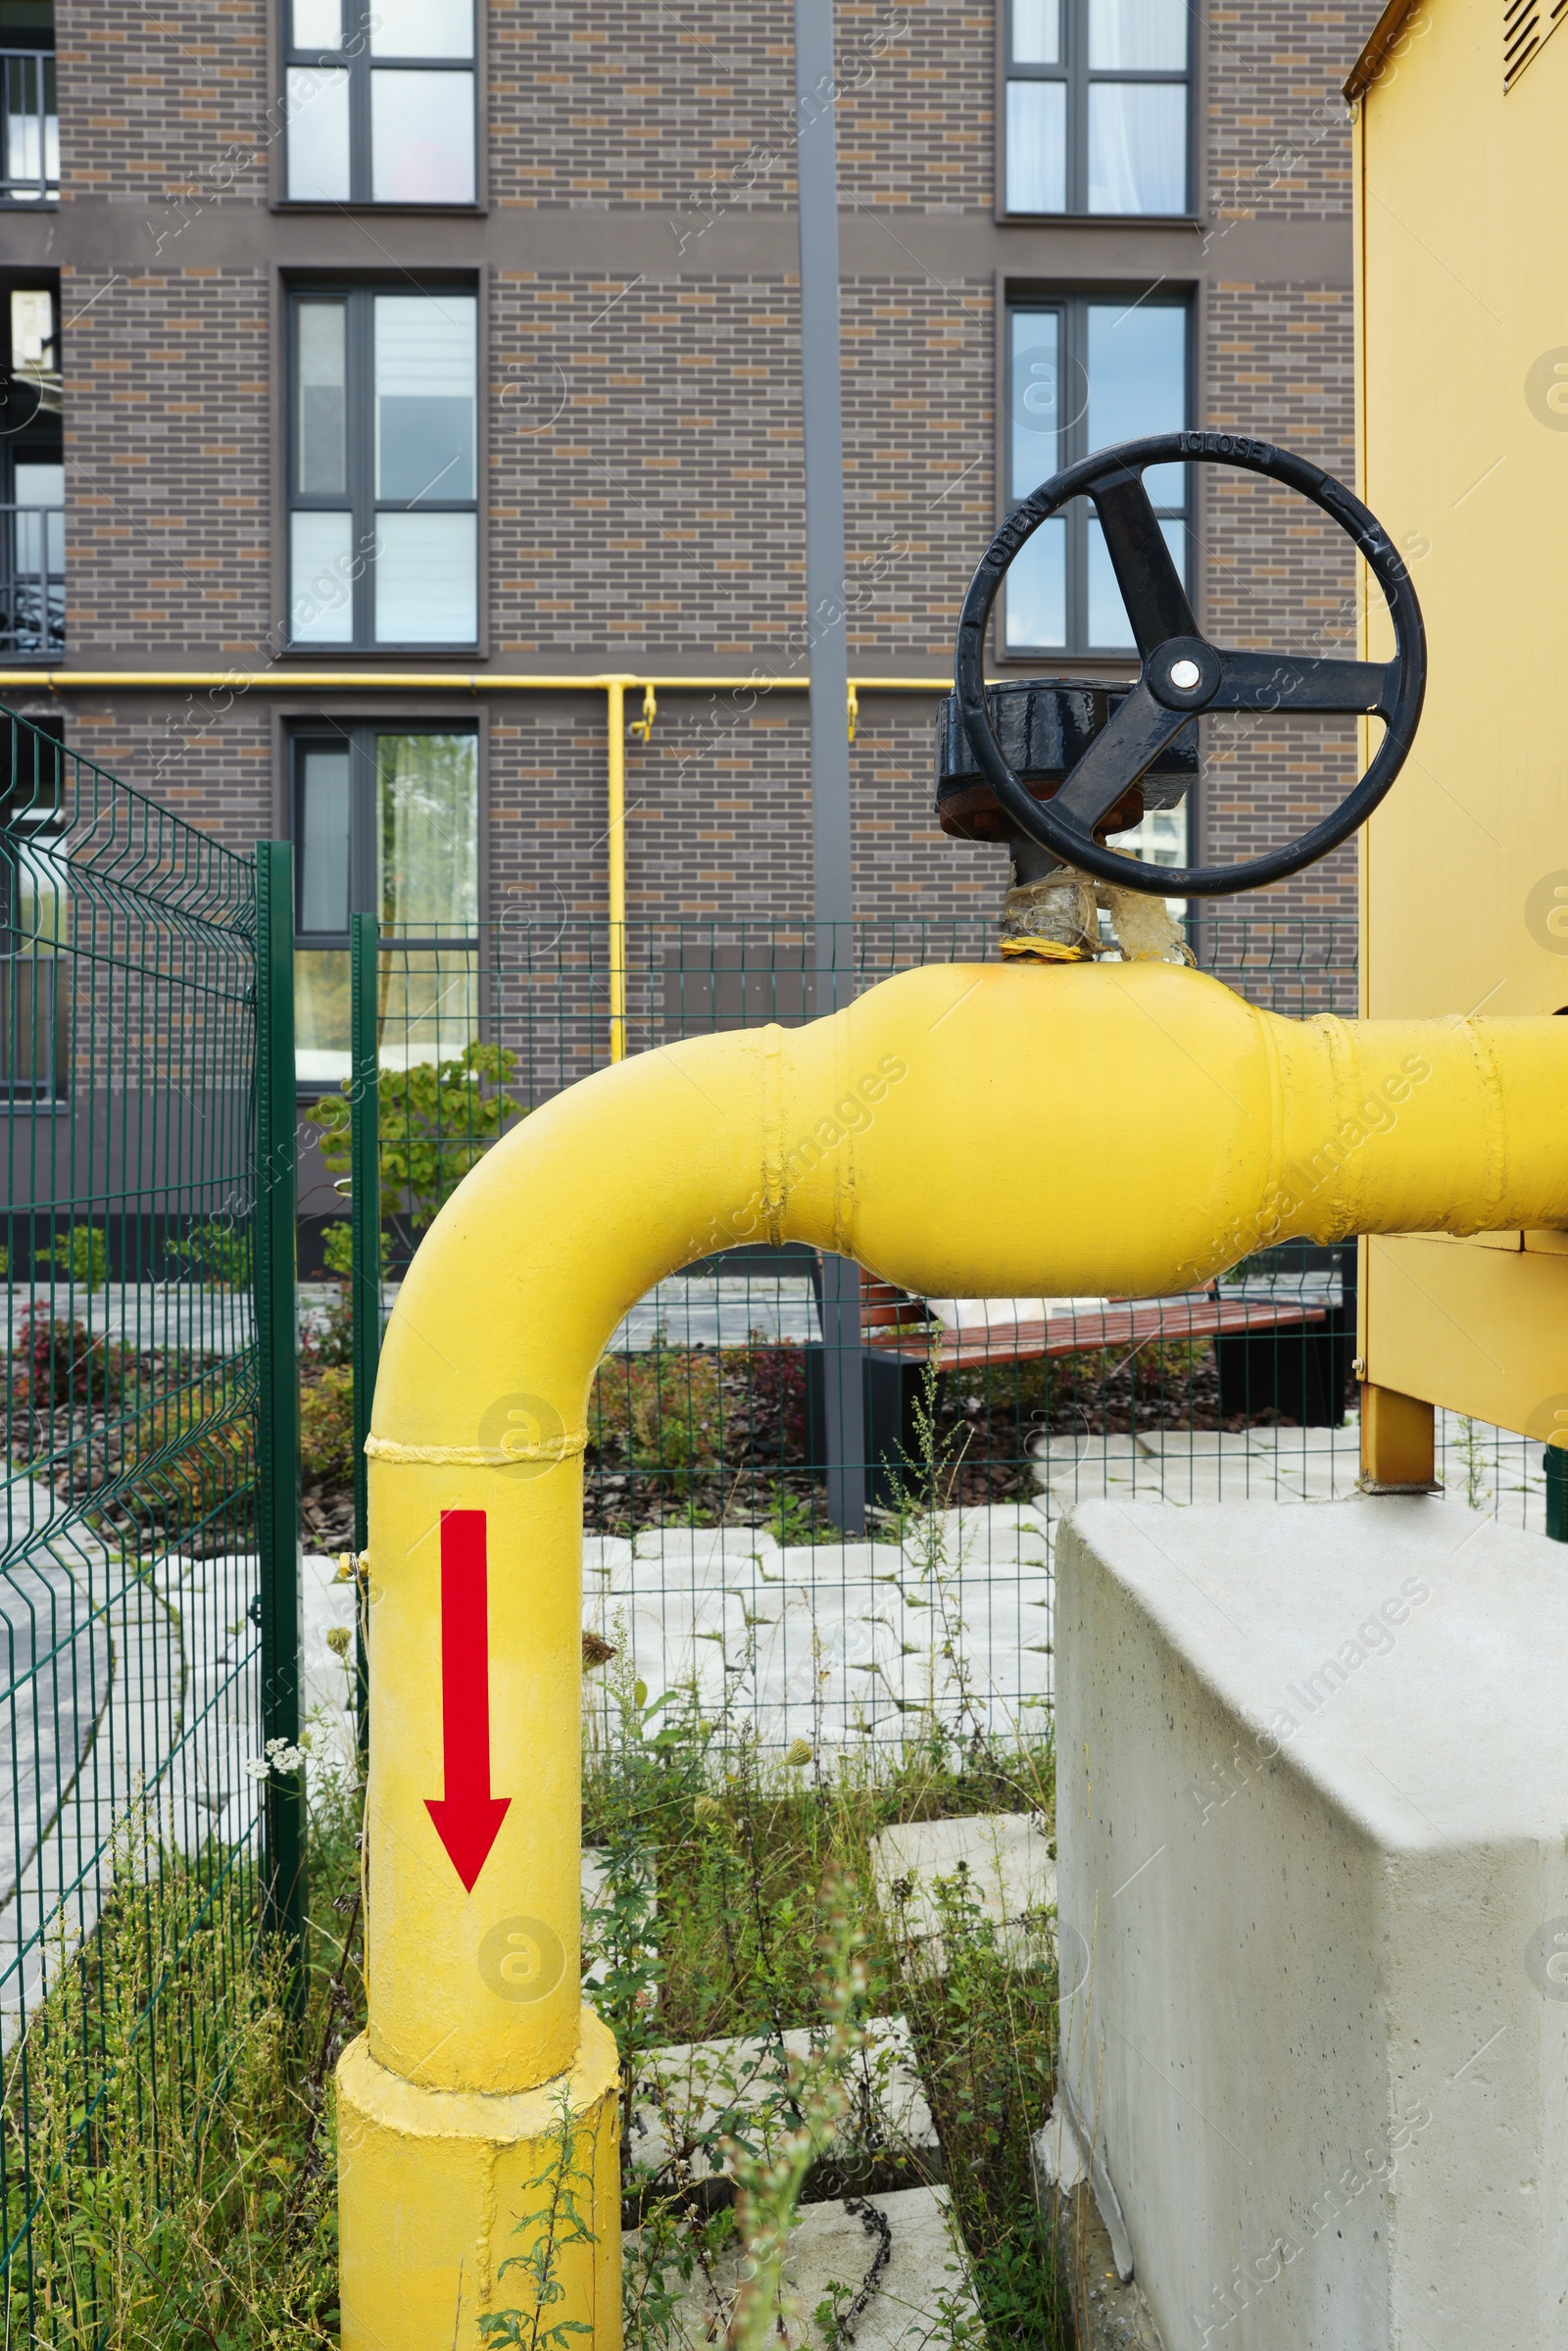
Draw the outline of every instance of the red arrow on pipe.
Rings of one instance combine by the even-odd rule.
[[[490,1794],[490,1763],[486,1513],[464,1509],[441,1514],[441,1627],[444,1796],[425,1800],[436,1831],[466,1891],[472,1892],[512,1800]]]

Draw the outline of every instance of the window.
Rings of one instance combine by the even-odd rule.
[[[53,717],[30,723],[0,713],[0,1101],[64,1102],[69,1094],[71,940],[69,865],[58,836],[63,811],[63,722]]]
[[[1016,306],[1008,311],[1009,373],[1007,486],[1009,508],[1062,467],[1102,447],[1150,434],[1185,428],[1188,420],[1187,305],[1122,296],[1076,296]],[[1099,524],[1085,499],[1039,528],[1012,564],[1004,588],[1004,645],[1007,654],[1113,654],[1134,651],[1134,640]],[[1189,467],[1175,464],[1149,469],[1144,481],[1182,576],[1189,578]]]
[[[1006,34],[1004,180],[1005,212],[1016,215],[1182,216],[1190,209],[1190,11],[1186,0],[1004,0]]]
[[[290,631],[295,646],[472,646],[477,638],[476,297],[461,290],[423,293],[360,290],[295,296],[292,306],[290,435]]]
[[[315,1086],[338,1084],[350,1071],[349,915],[373,910],[387,953],[380,997],[382,1065],[399,1067],[459,1054],[476,1033],[476,961],[473,942],[478,913],[477,733],[445,721],[394,728],[368,724],[300,727],[290,745],[296,897],[296,1043],[298,1079]]]
[[[53,0],[0,0],[0,203],[7,205],[58,203],[60,171],[54,16]]]
[[[474,22],[473,0],[379,0],[368,9],[356,0],[284,0],[290,28],[285,70],[288,199],[295,202],[367,205],[466,206],[476,202]]]
[[[1007,490],[1010,507],[1053,473],[1099,448],[1188,424],[1188,307],[1182,302],[1145,300],[1129,293],[1109,298],[1079,295],[1016,305],[1008,310]],[[1035,532],[1006,574],[1002,641],[1008,656],[1133,655],[1136,643],[1091,502],[1081,498]],[[1143,479],[1180,573],[1190,585],[1190,467],[1175,464],[1147,469]],[[1185,802],[1172,808],[1151,808],[1138,827],[1117,836],[1117,846],[1157,864],[1185,864],[1188,817]],[[1166,901],[1174,915],[1185,910],[1181,902]]]
[[[50,288],[11,288],[8,309],[9,337],[4,373],[6,431],[0,438],[0,659],[59,654],[65,646],[65,487],[61,380],[57,366],[55,295]]]

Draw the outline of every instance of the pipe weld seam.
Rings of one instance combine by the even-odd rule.
[[[761,1033],[762,1185],[763,1206],[770,1242],[777,1247],[783,1240],[783,1220],[787,1200],[783,1140],[783,1032],[777,1023],[767,1023]]]
[[[391,1462],[480,1467],[503,1467],[539,1461],[558,1462],[585,1452],[589,1440],[586,1428],[535,1444],[499,1446],[408,1445],[373,1434],[368,1437],[364,1448],[366,1456]]]

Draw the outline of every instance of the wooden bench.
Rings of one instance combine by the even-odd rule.
[[[1158,1299],[1108,1302],[1103,1308],[1073,1311],[1026,1322],[967,1326],[955,1330],[943,1324],[935,1350],[939,1369],[982,1368],[992,1363],[1064,1357],[1087,1351],[1134,1351],[1145,1345],[1234,1337],[1273,1330],[1298,1330],[1327,1322],[1327,1307],[1298,1300],[1275,1301],[1224,1299],[1211,1293],[1195,1293]],[[932,1326],[938,1321],[924,1302],[890,1285],[865,1278],[862,1285],[862,1331],[867,1347],[906,1360],[929,1361],[932,1353]]]

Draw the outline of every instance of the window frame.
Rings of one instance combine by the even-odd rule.
[[[376,739],[383,735],[466,735],[475,745],[475,838],[478,860],[476,893],[480,909],[484,904],[483,733],[478,714],[471,711],[446,714],[423,711],[416,714],[304,713],[287,719],[285,737],[285,833],[295,846],[293,917],[295,949],[348,952],[350,932],[306,931],[300,922],[306,867],[299,852],[301,841],[302,754],[313,748],[343,745],[350,759],[349,912],[372,912],[381,920],[376,889]],[[477,912],[471,929],[399,933],[400,943],[420,948],[476,946],[483,912]]]
[[[342,744],[350,758],[349,910],[375,913],[379,935],[415,952],[437,950],[478,957],[489,897],[487,711],[466,706],[445,710],[428,704],[407,714],[376,706],[332,711],[307,706],[275,710],[280,833],[293,844],[293,950],[296,959],[302,952],[349,955],[350,932],[305,932],[300,922],[304,877],[301,817],[302,755],[309,748]],[[476,915],[469,930],[381,933],[376,886],[375,830],[377,817],[375,738],[383,734],[468,734],[475,742]],[[303,1102],[336,1092],[338,1080],[300,1075],[296,1066],[296,1092]],[[477,995],[475,1036],[482,1040],[486,1031],[486,1008],[482,991]]]
[[[1063,381],[1080,372],[1087,385],[1088,312],[1092,306],[1116,305],[1178,309],[1184,314],[1183,429],[1192,429],[1197,408],[1198,288],[1161,281],[1157,287],[1100,283],[1007,284],[1001,303],[998,497],[998,527],[1018,506],[1011,482],[1013,411],[1012,321],[1016,314],[1054,311],[1058,318],[1058,370]],[[1088,499],[1078,499],[1066,511],[1065,643],[1059,646],[1014,646],[1007,636],[1008,581],[1004,579],[994,610],[994,657],[999,664],[1019,664],[1039,673],[1042,667],[1115,672],[1138,666],[1135,647],[1097,647],[1088,638]],[[1180,509],[1156,505],[1156,515],[1185,524],[1184,581],[1195,612],[1201,612],[1197,561],[1199,467],[1183,465],[1184,501]],[[1058,430],[1057,471],[1089,455],[1086,401],[1082,415]]]
[[[486,92],[483,49],[487,10],[471,0],[473,44],[468,58],[401,56],[375,59],[370,50],[372,0],[343,0],[342,42],[337,50],[303,46],[293,39],[295,0],[282,0],[278,21],[278,120],[282,127],[272,193],[273,209],[321,212],[358,211],[466,216],[486,211]],[[375,198],[372,192],[371,71],[419,71],[466,73],[471,81],[473,135],[473,192],[471,197],[448,202]],[[295,197],[289,193],[289,128],[288,76],[291,70],[314,67],[348,72],[349,156],[349,194],[346,198]]]
[[[1088,0],[1060,0],[1061,61],[1055,65],[1014,64],[1012,57],[1015,0],[997,0],[998,85],[996,109],[996,218],[1004,221],[1074,220],[1169,224],[1198,220],[1199,145],[1200,47],[1197,35],[1200,21],[1195,11],[1187,11],[1187,63],[1180,73],[1168,69],[1097,69],[1091,73],[1088,61]],[[1089,135],[1089,85],[1100,82],[1181,85],[1186,93],[1185,201],[1179,212],[1091,213],[1088,206]],[[1007,90],[1010,82],[1054,80],[1065,84],[1064,168],[1064,205],[1060,212],[1035,212],[1012,208],[1008,194]]]
[[[282,629],[289,653],[328,661],[350,655],[482,657],[486,649],[486,518],[479,493],[486,462],[482,356],[485,336],[484,292],[474,274],[414,278],[406,273],[397,277],[291,279],[283,285],[282,515]],[[474,306],[474,495],[468,499],[377,500],[375,493],[374,301],[379,294],[416,295],[437,300],[444,293],[470,299]],[[474,633],[470,639],[380,639],[374,635],[374,545],[377,514],[382,513],[471,514],[474,517]],[[342,493],[303,492],[296,487],[300,430],[298,316],[303,305],[315,302],[345,303],[345,489]],[[293,523],[295,513],[346,513],[350,515],[351,560],[354,564],[352,634],[339,640],[296,639],[294,632]]]

